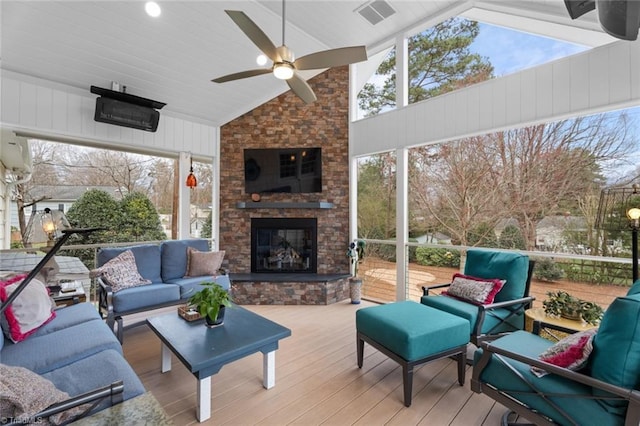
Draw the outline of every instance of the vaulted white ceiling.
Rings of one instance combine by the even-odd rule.
[[[221,84],[211,83],[211,79],[230,73],[257,68],[255,61],[259,51],[223,11],[227,9],[243,11],[264,30],[277,47],[282,43],[282,1],[160,1],[162,15],[155,19],[146,15],[142,1],[4,1],[0,2],[1,24],[1,69],[88,91],[91,85],[109,88],[113,80],[127,87],[128,93],[167,103],[164,112],[219,126],[289,89],[285,83],[267,75]],[[451,16],[462,14],[471,18],[592,45],[615,40],[600,31],[594,12],[574,22],[568,17],[563,0],[437,1],[387,0],[396,13],[374,26],[356,12],[365,1],[332,1],[289,0],[286,4],[286,43],[298,57],[320,50],[353,45],[366,45],[370,56],[389,46],[391,40],[427,27]]]

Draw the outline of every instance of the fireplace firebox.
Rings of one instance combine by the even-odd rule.
[[[317,273],[317,218],[251,218],[251,273]]]

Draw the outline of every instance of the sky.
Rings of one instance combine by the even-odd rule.
[[[470,47],[472,51],[488,58],[494,67],[494,72],[496,77],[502,76],[539,65],[587,50],[587,47],[526,33],[488,24],[480,23],[480,32]]]
[[[498,77],[510,74],[582,52],[588,50],[588,47],[528,33],[479,22],[480,30],[478,35],[469,48],[472,52],[488,58],[490,63],[494,66],[494,75]],[[608,180],[610,184],[614,184],[640,164],[640,107],[625,109],[631,123],[630,129],[635,136],[637,149],[622,162],[610,164],[607,171]],[[609,114],[619,114],[618,110]]]
[[[588,47],[492,25],[481,23],[479,34],[471,45],[470,50],[488,58],[494,67],[494,73],[496,77],[502,76],[588,50]],[[630,119],[630,128],[636,139],[636,150],[623,161],[607,164],[607,176],[609,184],[615,184],[640,164],[640,107],[625,109]],[[618,114],[620,111],[613,111],[608,114]]]

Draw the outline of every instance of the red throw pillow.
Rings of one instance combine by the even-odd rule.
[[[447,291],[442,293],[471,303],[483,305],[493,303],[495,296],[502,288],[506,281],[498,279],[489,279],[474,277],[457,273],[453,275],[452,282]]]
[[[0,319],[3,331],[7,337],[16,343],[25,339],[36,331],[41,326],[55,318],[54,305],[44,284],[38,280],[33,279],[24,289],[20,294],[4,312]],[[16,289],[26,276],[25,274],[15,276],[6,281],[0,281],[0,301],[5,302]]]
[[[572,334],[562,339],[547,349],[538,356],[539,359],[548,363],[574,371],[578,370],[585,366],[593,349],[593,339],[598,329],[594,328],[587,330]],[[538,377],[542,377],[549,373],[544,370],[535,367],[531,367],[531,371]]]

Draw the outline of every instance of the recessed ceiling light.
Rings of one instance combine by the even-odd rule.
[[[260,54],[256,59],[257,64],[260,66],[262,66],[266,64],[267,63],[267,59],[266,55],[262,54]]]
[[[160,16],[161,12],[161,9],[159,5],[154,1],[147,1],[145,5],[145,10],[148,15],[155,18],[156,17]]]

